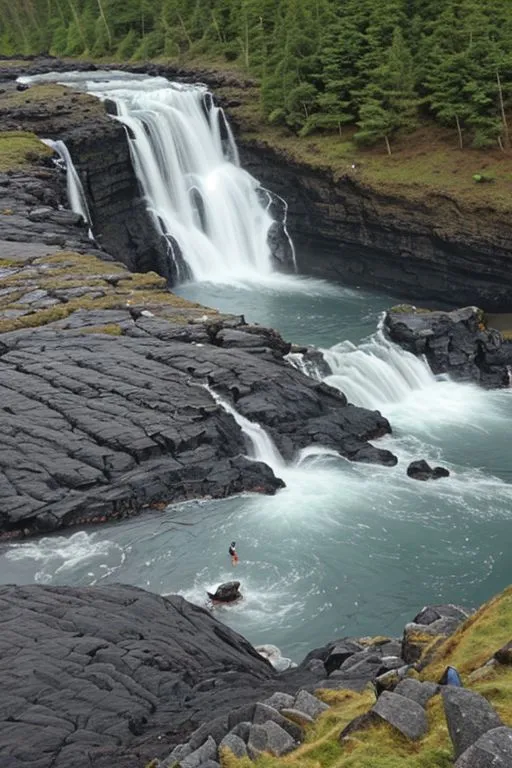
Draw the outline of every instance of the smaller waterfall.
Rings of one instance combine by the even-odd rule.
[[[291,364],[305,374],[322,381],[342,391],[350,403],[371,409],[380,409],[385,405],[404,401],[413,391],[425,389],[435,384],[438,380],[432,373],[425,361],[402,349],[397,345],[387,340],[382,330],[380,330],[367,341],[357,346],[349,341],[339,343],[328,349],[319,350],[323,357],[322,363],[299,353],[289,354],[287,358]],[[330,373],[326,373],[326,369],[330,369]]]
[[[270,466],[276,476],[279,476],[282,471],[286,469],[286,464],[277,447],[261,425],[257,423],[252,422],[240,414],[227,402],[223,399],[207,385],[203,385],[215,401],[218,404],[228,413],[232,416],[241,429],[249,444],[249,458],[262,462]]]
[[[325,383],[340,389],[351,403],[373,409],[379,408],[388,403],[395,403],[403,400],[414,390],[422,389],[435,384],[436,380],[429,367],[424,361],[405,351],[385,338],[383,332],[379,330],[369,341],[357,346],[347,341],[343,342],[323,351],[325,359],[333,374],[324,377]]]
[[[57,153],[66,171],[67,179],[67,194],[70,207],[72,211],[82,216],[84,222],[89,225],[89,238],[93,239],[91,228],[91,219],[84,190],[79,176],[77,172],[66,144],[60,140],[43,139],[43,142]]]

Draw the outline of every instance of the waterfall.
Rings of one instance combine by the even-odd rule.
[[[117,105],[117,117],[127,128],[134,166],[148,205],[162,234],[176,241],[190,277],[195,280],[228,283],[238,279],[251,281],[274,271],[267,237],[273,220],[259,200],[257,181],[237,165],[238,155],[233,137],[221,109],[215,107],[203,88],[171,86],[145,92],[137,91],[129,95],[112,93]]]
[[[58,154],[61,162],[66,171],[67,183],[67,194],[70,207],[73,212],[81,215],[85,223],[89,224],[89,238],[93,239],[91,228],[91,219],[84,190],[79,176],[77,172],[66,144],[60,140],[43,139],[43,142]]]
[[[214,99],[203,84],[187,85],[171,82],[164,78],[113,71],[73,72],[65,73],[52,72],[42,75],[19,77],[20,83],[57,82],[116,103],[116,118],[126,127],[133,165],[144,194],[147,207],[159,232],[167,239],[178,277],[223,284],[260,283],[275,274],[269,234],[274,221],[270,212],[266,193],[258,181],[240,167],[237,146],[223,109],[214,104]],[[280,223],[292,266],[294,262],[294,250],[284,222]],[[281,200],[283,210],[286,217],[286,203]]]
[[[218,405],[231,415],[239,426],[247,440],[249,449],[249,458],[262,462],[270,466],[276,476],[279,476],[286,468],[286,464],[277,447],[262,426],[255,422],[252,422],[240,414],[234,408],[207,385],[203,385]]]
[[[404,350],[387,339],[381,329],[369,339],[357,346],[349,341],[339,343],[328,349],[321,350],[324,360],[331,372],[326,376],[320,365],[298,353],[288,355],[289,362],[304,373],[320,380],[342,391],[350,403],[371,409],[380,409],[385,405],[404,401],[416,390],[422,390],[432,386],[438,381],[431,371],[425,361]]]

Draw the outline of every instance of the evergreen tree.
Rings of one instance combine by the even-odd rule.
[[[413,130],[417,124],[418,99],[416,94],[412,56],[400,29],[396,27],[393,33],[392,43],[384,57],[384,61],[377,69],[374,75],[374,81],[367,86],[363,92],[358,122],[359,130],[353,138],[361,144],[375,144],[380,138],[385,141],[387,152],[391,154],[391,139],[398,131],[407,132]]]

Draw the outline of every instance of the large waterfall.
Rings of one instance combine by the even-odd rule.
[[[269,210],[275,200],[257,181],[240,167],[236,145],[229,125],[222,109],[217,106],[205,86],[173,83],[164,78],[113,72],[59,73],[19,79],[26,83],[55,80],[115,102],[118,120],[126,126],[134,167],[155,225],[167,240],[178,278],[225,284],[259,282],[274,272],[268,233],[274,222]],[[286,204],[279,202],[286,216]],[[293,249],[290,243],[289,251],[293,260]],[[287,236],[284,222],[283,237]]]

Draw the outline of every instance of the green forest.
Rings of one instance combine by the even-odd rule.
[[[302,137],[313,132],[341,132],[344,126],[354,126],[354,140],[362,146],[384,141],[389,154],[395,137],[412,131],[426,117],[452,129],[460,147],[511,147],[506,114],[512,110],[512,0],[0,0],[0,53],[7,56],[40,53],[124,60],[145,60],[158,57],[181,60],[195,56],[220,58],[260,79],[263,112],[270,122],[284,124]]]

